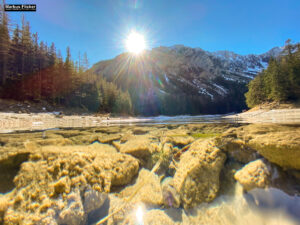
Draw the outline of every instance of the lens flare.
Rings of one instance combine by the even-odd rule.
[[[139,225],[143,225],[143,216],[144,214],[142,206],[138,206],[137,210],[136,211],[136,217],[138,224]]]
[[[144,36],[140,34],[135,31],[132,31],[129,35],[126,40],[126,49],[130,52],[135,54],[139,54],[146,48],[146,44],[145,41]]]

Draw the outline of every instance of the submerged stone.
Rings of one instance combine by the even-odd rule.
[[[121,135],[119,134],[103,134],[105,135],[100,135],[98,138],[99,142],[104,143],[112,143],[112,141],[115,141],[120,139],[121,137]]]
[[[131,196],[142,184],[142,187],[133,198],[130,203],[143,203],[147,206],[157,206],[162,205],[163,201],[162,188],[161,190],[160,180],[158,176],[145,169],[141,169],[139,173],[138,177],[134,185],[126,187],[120,194],[121,197],[127,197]]]
[[[165,207],[170,208],[168,207],[172,207],[179,208],[180,206],[180,196],[179,194],[173,186],[173,179],[170,177],[168,177],[164,179],[162,183],[162,184],[163,202],[165,206]]]
[[[227,153],[228,157],[232,158],[239,162],[243,163],[247,163],[256,160],[259,156],[259,154],[254,149],[250,148],[247,144],[243,139],[244,138],[238,138],[235,132],[236,132],[236,128],[231,128],[233,129],[230,129],[220,136],[216,138],[216,145],[225,152]]]
[[[242,185],[244,189],[248,191],[255,188],[264,188],[268,187],[271,183],[271,166],[265,161],[261,159],[257,160],[249,163],[235,173],[234,178]]]
[[[133,138],[135,139],[131,139],[125,143],[121,145],[120,150],[121,153],[124,153],[129,154],[135,157],[145,159],[149,159],[151,155],[150,145],[151,141],[147,138]]]
[[[134,208],[134,204],[131,203],[124,200],[124,199],[117,197],[112,194],[110,194],[109,197],[110,202],[109,205],[109,213],[107,214],[114,214],[108,219],[107,224],[108,225],[119,225],[128,224],[129,219],[133,217],[131,216],[134,216],[133,212]]]
[[[15,193],[6,213],[4,217],[5,223],[19,224],[26,219],[27,223],[34,223],[52,217],[48,215],[48,209],[58,208],[61,212],[58,218],[54,218],[64,224],[85,224],[87,213],[95,206],[85,205],[87,211],[84,210],[84,201],[79,199],[77,191],[83,191],[88,187],[99,192],[109,192],[112,186],[116,186],[128,184],[138,172],[139,165],[137,160],[131,156],[118,153],[107,153],[92,149],[88,146],[66,146],[62,147],[54,146],[48,146],[40,149],[40,151],[31,155],[28,162],[23,163],[19,172],[14,180],[16,187]],[[58,201],[61,197],[64,201]],[[68,202],[74,200],[74,204]]]
[[[253,149],[269,161],[276,164],[285,169],[293,169],[300,170],[300,126],[276,125],[270,125],[250,124],[250,125],[239,127],[226,132],[226,137],[230,138],[232,141],[224,140],[224,144],[229,143],[236,143],[237,148],[245,146],[245,148]],[[251,158],[251,155],[248,156]]]
[[[219,180],[220,172],[223,166],[226,156],[220,149],[216,148],[210,140],[196,140],[190,147],[188,151],[182,154],[179,164],[174,177],[173,182],[174,187],[179,194],[184,208],[189,208],[203,202],[209,202],[213,200],[217,195],[219,188]]]
[[[144,222],[145,220],[145,224],[158,225],[164,224],[165,225],[172,225],[177,224],[163,211],[158,209],[154,209],[149,211],[145,214]]]

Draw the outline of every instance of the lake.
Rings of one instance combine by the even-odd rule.
[[[244,124],[225,119],[220,115],[213,116],[190,116],[139,118],[109,119],[94,126],[71,128],[55,126],[44,128],[45,123],[36,120],[31,128],[17,131],[16,127],[0,134],[0,224],[109,224],[300,224],[300,156],[300,125],[260,124]]]

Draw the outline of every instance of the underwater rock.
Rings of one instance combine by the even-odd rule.
[[[159,175],[164,175],[167,173],[169,173],[170,168],[169,168],[172,158],[173,154],[173,147],[171,143],[164,143],[166,144],[158,143],[151,143],[151,148],[152,152],[151,159],[152,163],[147,163],[151,165],[145,168],[149,168],[149,169],[153,167],[155,163],[161,160],[161,163],[159,169],[155,172]]]
[[[149,159],[151,156],[150,143],[151,143],[149,139],[147,138],[141,137],[143,138],[136,138],[128,140],[127,142],[121,145],[120,152],[123,153],[129,154],[135,157],[143,159]]]
[[[138,187],[142,185],[142,187],[133,198],[130,203],[143,203],[147,206],[152,206],[150,207],[162,205],[163,201],[162,191],[159,177],[155,174],[152,173],[148,170],[144,168],[140,170],[138,177],[134,185],[126,187],[125,189],[121,191],[120,196],[120,197],[125,198],[123,197],[128,197],[137,190]]]
[[[133,139],[137,137],[131,133],[133,132],[129,131],[125,131],[127,132],[123,133],[121,138],[120,139],[120,143],[124,143],[131,139]]]
[[[129,155],[117,153],[106,153],[95,150],[94,151],[88,146],[65,146],[61,147],[55,146],[49,146],[41,148],[40,152],[30,155],[29,161],[22,164],[19,172],[14,181],[16,187],[14,196],[8,209],[9,213],[5,213],[4,220],[6,224],[18,224],[26,218],[27,223],[35,223],[32,221],[40,221],[46,217],[45,212],[56,207],[62,212],[60,219],[63,221],[71,221],[65,224],[82,224],[85,218],[73,220],[73,213],[68,211],[73,210],[76,215],[80,215],[84,212],[83,207],[84,203],[70,205],[66,200],[71,193],[78,189],[82,191],[89,187],[98,192],[109,192],[112,186],[126,185],[131,182],[134,176],[138,173],[139,165],[138,160]],[[60,203],[57,203],[60,196],[65,200]],[[94,207],[90,206],[85,206],[90,210]],[[77,201],[77,197],[69,197]],[[52,216],[47,216],[48,219]]]
[[[255,188],[264,188],[269,186],[271,182],[271,167],[265,160],[259,159],[249,163],[235,173],[234,178],[242,185],[244,189],[248,191]]]
[[[131,214],[133,209],[134,209],[134,205],[131,203],[126,202],[125,200],[117,197],[112,194],[110,194],[109,197],[110,202],[109,211],[109,215],[113,213],[114,213],[113,216],[110,217],[107,222],[107,225],[123,225],[128,224],[128,219],[125,219]],[[116,214],[115,212],[118,210],[118,211]]]
[[[179,136],[177,137],[171,137],[171,138],[170,142],[176,146],[183,146],[187,145],[191,143],[195,140],[193,137],[189,136]]]
[[[226,156],[222,151],[214,146],[212,141],[208,139],[209,140],[198,140],[193,143],[190,147],[188,151],[182,154],[178,167],[174,176],[173,183],[176,190],[180,195],[181,201],[185,209],[186,208],[192,207],[200,203],[205,202],[209,202],[213,200],[216,196],[219,189],[219,180],[220,172],[223,166]]]
[[[98,151],[102,153],[117,153],[117,150],[113,147],[111,145],[98,143],[99,142],[96,142],[88,146],[90,149]]]
[[[9,205],[9,198],[7,194],[5,195],[0,194],[0,224],[4,223],[3,222],[3,218],[6,211]]]
[[[244,140],[237,138],[236,133],[235,135],[236,129],[237,128],[232,128],[230,129],[220,136],[216,138],[216,145],[222,150],[227,153],[228,157],[232,158],[239,162],[243,163],[247,163],[255,160],[258,159],[259,155],[256,151],[248,146]]]
[[[120,141],[113,141],[112,144],[117,150],[118,151],[120,151],[121,146]]]
[[[292,130],[291,129],[284,131],[272,132],[260,135],[254,136],[249,142],[249,146],[255,149],[265,158],[269,161],[278,165],[285,169],[295,169],[300,170],[300,128]]]
[[[92,133],[85,135],[80,135],[73,137],[70,138],[74,144],[79,145],[83,145],[90,144],[96,141],[98,141],[98,135],[96,135]]]
[[[175,189],[173,186],[173,179],[170,177],[168,177],[164,179],[162,183],[162,184],[163,202],[165,206],[166,207],[170,207],[179,208],[180,206],[180,198],[179,194]]]
[[[89,186],[85,191],[83,196],[84,202],[83,204],[85,212],[88,213],[92,212],[92,211],[101,207],[104,203],[108,197],[109,196],[105,193],[102,193],[92,189]]]
[[[112,141],[120,140],[121,136],[121,134],[105,134],[98,137],[99,142],[104,143],[112,143]]]
[[[170,130],[165,133],[165,137],[168,139],[163,142],[167,142],[166,141],[173,143],[172,144],[176,146],[181,146],[181,147],[189,144],[195,140],[193,137],[189,136],[189,131],[185,129],[183,129],[179,128],[181,129],[176,129]]]
[[[132,129],[132,133],[135,135],[142,135],[146,134],[150,131],[154,129],[150,127],[136,127]]]
[[[30,153],[26,150],[21,150],[9,149],[11,148],[5,149],[5,148],[0,150],[0,193],[5,193],[10,191],[14,189],[14,184],[13,180],[14,178],[17,174],[19,170],[20,166],[23,162],[28,160],[29,156]]]
[[[86,224],[87,215],[86,215],[81,199],[79,190],[78,189],[68,195],[66,199],[67,203],[67,204],[59,214],[58,218],[57,220],[58,224],[79,225],[83,225]]]
[[[241,184],[235,180],[234,175],[236,172],[244,166],[245,165],[234,160],[226,160],[226,161],[220,175],[220,184],[219,195],[234,196],[239,195],[243,195],[243,188]]]
[[[256,151],[270,162],[274,163],[285,169],[293,169],[300,170],[300,126],[277,125],[267,124],[269,125],[253,124],[244,126],[228,130],[225,134],[218,138],[218,146],[230,152],[230,149],[240,149],[240,152],[245,149],[252,149]],[[253,159],[251,154],[249,154],[248,162]],[[242,158],[247,160],[247,156]],[[237,154],[241,154],[238,151]]]
[[[147,212],[144,217],[144,224],[159,225],[163,224],[166,225],[173,225],[177,224],[163,211],[158,209],[154,209]]]

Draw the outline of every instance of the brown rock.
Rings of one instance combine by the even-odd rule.
[[[5,213],[4,220],[6,224],[17,224],[25,222],[29,224],[34,224],[46,220],[51,222],[51,209],[59,210],[59,221],[64,224],[85,224],[86,218],[86,212],[98,206],[92,202],[88,205],[81,200],[79,202],[80,195],[76,192],[86,190],[89,186],[93,190],[99,192],[109,192],[112,186],[118,186],[130,183],[138,172],[139,165],[138,160],[129,155],[119,153],[100,151],[96,148],[89,146],[48,146],[42,148],[29,157],[29,161],[23,163],[18,174],[14,180],[16,186],[15,193],[12,199],[11,204],[8,208],[9,213]],[[88,193],[86,197],[88,200]],[[100,197],[102,196],[94,195]]]
[[[0,224],[4,223],[3,222],[3,218],[6,211],[9,205],[9,199],[8,195],[4,195],[0,194]]]
[[[177,224],[163,211],[158,209],[153,209],[146,213],[144,220],[145,225],[146,224],[157,225],[165,224],[163,225],[173,225]]]
[[[182,154],[178,167],[173,180],[173,185],[176,190],[180,195],[182,204],[186,208],[192,207],[202,202],[209,202],[213,200],[216,196],[219,189],[219,178],[220,172],[223,166],[226,156],[223,152],[214,146],[212,141],[208,139],[204,141],[200,140],[195,141],[190,147],[188,151]]]
[[[170,177],[168,177],[164,179],[162,183],[163,201],[165,207],[172,207],[179,208],[180,206],[180,196],[178,192],[177,192],[173,186],[173,179]]]
[[[150,157],[151,156],[150,143],[151,143],[149,139],[145,138],[134,138],[136,139],[131,139],[124,144],[121,145],[120,152],[123,153],[129,154],[138,158],[146,159]]]
[[[87,215],[84,211],[84,210],[81,199],[79,190],[74,191],[76,192],[70,193],[67,197],[67,204],[64,208],[59,214],[58,220],[58,224],[78,225],[82,225],[86,224]]]
[[[248,191],[255,188],[263,188],[268,187],[268,186],[271,182],[271,166],[267,164],[267,162],[261,159],[257,160],[249,163],[235,173],[234,178],[242,185],[244,189]]]
[[[230,130],[220,137],[218,145],[221,149],[223,144],[226,151],[226,145],[234,145],[228,148],[237,149],[241,151],[251,149],[256,151],[270,162],[274,163],[285,169],[293,169],[300,170],[300,127],[296,126],[280,125],[274,125],[270,124],[266,125],[256,124],[249,124],[251,125],[244,126]],[[248,154],[249,159],[253,160],[252,154]],[[243,159],[247,159],[247,155],[246,157],[242,157]],[[238,151],[237,154],[241,154]]]
[[[134,215],[133,213],[134,207],[135,206],[131,203],[126,202],[125,200],[117,197],[111,194],[109,195],[110,203],[109,211],[108,215],[109,214],[115,213],[110,217],[107,222],[108,225],[123,225],[128,224],[128,219],[126,219],[130,214]],[[119,210],[118,211],[118,212],[115,211]]]
[[[243,163],[247,163],[257,159],[260,155],[255,150],[249,147],[245,141],[237,137],[235,133],[236,129],[234,129],[236,128],[230,129],[223,134],[219,137],[216,138],[216,145],[225,152],[226,152],[229,157],[233,158],[237,161]]]
[[[96,151],[98,151],[100,153],[117,153],[117,150],[113,147],[112,146],[107,144],[103,144],[95,142],[95,143],[92,144],[88,146],[91,150]]]
[[[99,142],[104,143],[112,143],[112,141],[120,140],[121,136],[120,134],[105,134],[98,137]]]
[[[171,143],[173,143],[175,145],[183,146],[187,145],[191,143],[195,140],[193,137],[189,136],[180,136],[176,137],[172,137],[171,139]]]
[[[137,180],[134,185],[125,188],[120,194],[121,197],[127,197],[131,196],[131,194],[135,192],[140,185],[142,185],[142,187],[137,193],[131,201],[131,203],[135,204],[136,203],[143,203],[147,205],[148,206],[157,206],[162,205],[163,201],[161,185],[160,184],[160,180],[158,176],[145,169],[141,169],[138,176]]]

